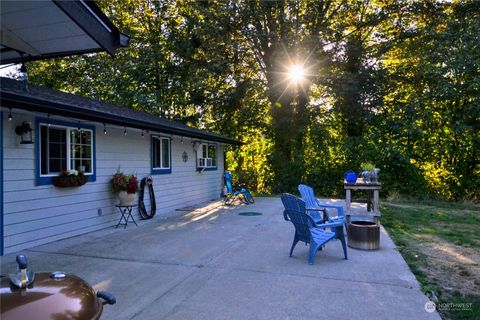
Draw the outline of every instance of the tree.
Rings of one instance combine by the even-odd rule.
[[[324,0],[286,1],[170,1],[117,0],[100,2],[101,7],[122,31],[132,36],[131,46],[119,51],[115,60],[103,53],[30,63],[29,68],[32,82],[140,110],[239,139],[246,144],[230,151],[227,157],[228,166],[252,188],[262,192],[294,192],[299,182],[306,182],[325,195],[343,195],[342,176],[347,169],[359,170],[360,162],[373,161],[382,169],[381,177],[385,192],[397,191],[403,194],[437,196],[450,199],[478,198],[480,176],[479,159],[479,4],[474,1],[453,2],[439,1],[359,1]],[[304,74],[297,79],[290,77],[293,68],[303,69]]]

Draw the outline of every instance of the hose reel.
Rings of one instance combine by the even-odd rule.
[[[144,220],[153,218],[156,212],[156,201],[154,192],[153,187],[153,180],[151,176],[149,176],[142,179],[140,184],[139,197],[139,212],[141,216]],[[144,198],[144,194],[146,185],[148,187],[151,207],[150,212],[147,212],[145,205]]]

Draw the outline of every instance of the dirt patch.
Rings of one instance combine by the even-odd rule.
[[[421,253],[427,256],[429,263],[425,265],[418,266],[421,271],[429,278],[442,286],[445,291],[449,292],[457,291],[465,295],[470,295],[474,292],[480,292],[480,251],[478,248],[464,247],[446,242],[440,238],[430,235],[423,235],[418,237],[427,240],[418,242],[415,246]]]

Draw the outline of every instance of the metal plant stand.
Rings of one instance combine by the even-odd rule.
[[[118,207],[121,214],[120,220],[116,226],[117,229],[119,225],[123,225],[125,229],[128,224],[128,220],[131,219],[132,222],[137,226],[138,226],[132,215],[132,211],[134,207],[137,207],[137,205],[116,205],[117,209]],[[122,221],[123,220],[126,222],[122,223]]]

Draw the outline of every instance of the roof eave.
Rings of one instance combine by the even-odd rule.
[[[101,47],[113,57],[115,54],[115,50],[120,47],[120,32],[110,21],[93,1],[64,1],[52,0],[54,4],[58,7],[68,16],[83,30]]]
[[[33,112],[40,112],[48,114],[57,115],[74,118],[82,120],[103,123],[107,123],[120,126],[128,126],[134,128],[167,133],[182,136],[217,142],[234,145],[244,145],[240,141],[217,135],[206,132],[193,132],[187,129],[172,127],[115,115],[93,110],[89,110],[70,105],[67,105],[25,96],[13,93],[1,91],[0,98],[3,107],[20,109]]]
[[[92,48],[76,50],[37,54],[24,54],[18,57],[5,59],[0,56],[0,65],[33,61],[61,57],[78,55],[88,53],[106,52],[114,57],[117,49],[127,47],[131,41],[128,35],[121,33],[118,29],[101,10],[93,0],[64,1],[52,0],[52,2],[62,11],[98,45],[98,48]]]
[[[9,59],[1,59],[0,57],[0,65],[9,64],[14,64],[32,61],[43,60],[47,59],[54,58],[79,55],[91,53],[96,53],[105,51],[102,47],[97,49],[80,50],[65,52],[55,53],[36,55],[38,56],[28,56]]]

